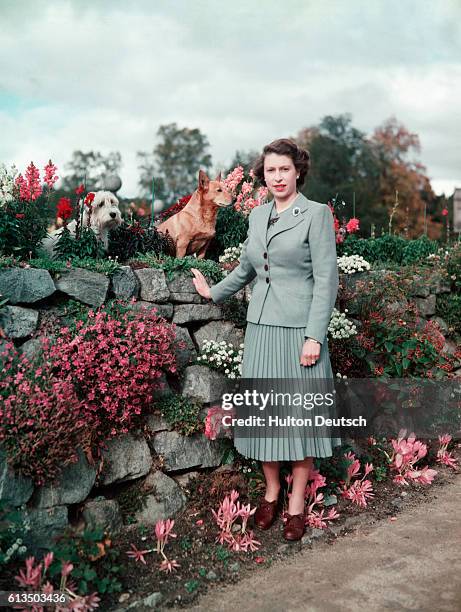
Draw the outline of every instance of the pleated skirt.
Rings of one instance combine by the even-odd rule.
[[[304,341],[305,327],[296,328],[267,325],[248,322],[245,335],[242,362],[242,379],[303,379],[301,383],[303,389],[309,388],[308,380],[317,379],[334,379],[330,360],[327,339],[322,345],[319,359],[314,366],[303,366],[299,363],[301,351]],[[315,428],[306,436],[300,435],[298,430],[288,428],[283,436],[269,437],[256,433],[252,435],[251,430],[247,430],[244,437],[240,437],[236,431],[234,435],[234,447],[245,457],[265,461],[301,460],[307,457],[330,457],[333,453],[333,447],[340,446],[342,442],[340,437],[316,435]],[[317,385],[313,382],[312,387]]]

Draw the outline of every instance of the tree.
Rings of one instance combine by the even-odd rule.
[[[380,165],[380,198],[388,210],[391,210],[398,192],[399,205],[396,210],[393,220],[393,229],[401,233],[405,232],[411,238],[417,237],[423,234],[426,228],[429,238],[436,239],[440,237],[442,232],[442,224],[435,221],[431,218],[431,214],[437,214],[437,199],[426,174],[426,167],[417,161],[408,160],[408,156],[413,152],[420,153],[420,144],[418,135],[410,132],[392,116],[374,131],[371,142]]]
[[[253,164],[260,154],[258,151],[252,150],[247,152],[239,150],[237,150],[229,167],[223,174],[224,177],[237,166],[242,166],[246,175],[248,174],[253,165]]]
[[[88,191],[103,187],[105,177],[119,173],[122,165],[122,160],[120,152],[111,152],[104,157],[99,151],[90,151],[86,153],[79,150],[73,152],[71,161],[64,165],[67,171],[62,180],[61,189],[67,192],[72,191],[79,185],[84,182],[85,186]]]
[[[374,151],[364,133],[353,127],[350,113],[336,116],[325,116],[318,126],[312,126],[301,130],[295,138],[298,144],[309,151],[311,159],[311,166],[307,181],[302,192],[312,199],[324,202],[338,194],[340,200],[344,200],[347,205],[342,211],[340,216],[352,217],[354,193],[356,204],[356,214],[361,220],[361,228],[364,235],[368,235],[371,223],[382,225],[386,222],[387,216],[386,209],[378,204],[376,197],[379,187],[380,167],[375,157]]]
[[[179,128],[175,123],[160,126],[157,134],[159,141],[152,154],[138,152],[139,167],[141,171],[139,183],[144,194],[150,193],[153,176],[156,184],[162,187],[162,198],[169,202],[173,203],[181,196],[197,189],[198,173],[200,169],[208,171],[211,167],[211,156],[208,151],[209,143],[206,137],[199,129]]]

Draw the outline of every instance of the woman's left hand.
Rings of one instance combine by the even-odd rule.
[[[304,343],[302,349],[300,361],[301,365],[306,366],[315,365],[320,356],[321,344],[313,340],[307,339]]]

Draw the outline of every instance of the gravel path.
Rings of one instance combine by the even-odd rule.
[[[216,586],[200,599],[196,606],[187,609],[215,612],[357,612],[365,609],[369,612],[395,611],[442,612],[461,612],[461,473],[455,473],[446,485],[435,490],[430,499],[396,514],[396,521],[384,520],[362,528],[354,533],[339,538],[331,545],[322,542],[310,549],[303,549],[293,557],[281,559],[268,568],[260,570],[236,584],[223,587]]]

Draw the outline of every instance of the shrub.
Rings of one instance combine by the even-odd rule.
[[[121,261],[125,261],[139,253],[169,254],[174,252],[174,244],[170,236],[168,237],[157,231],[156,227],[150,227],[138,221],[132,224],[124,223],[117,228],[110,231],[109,238],[109,247],[108,252],[110,256],[116,257]]]
[[[82,402],[78,399],[72,382],[59,376],[46,360],[39,367],[32,365],[26,357],[17,353],[12,343],[8,343],[2,355],[5,359],[0,377],[0,396],[2,403],[0,410],[0,441],[5,450],[10,465],[25,476],[31,477],[37,485],[56,478],[64,466],[78,460],[77,450],[79,446],[84,449],[88,448],[89,438],[88,425],[84,417]]]
[[[215,237],[207,251],[207,258],[218,260],[219,255],[223,253],[226,248],[235,247],[244,242],[246,238],[248,230],[248,218],[231,206],[219,209],[216,224],[216,233]]]
[[[201,409],[201,404],[186,397],[175,394],[170,394],[166,396],[155,401],[156,408],[160,410],[162,414],[168,423],[173,426],[175,430],[182,434],[187,436],[204,430],[204,423],[199,417]]]
[[[410,241],[405,247],[402,256],[402,263],[405,265],[421,261],[426,259],[428,255],[433,254],[437,252],[438,245],[435,240],[431,240],[426,236],[421,236],[420,238]]]
[[[0,164],[0,253],[7,255],[13,255],[20,258],[25,258],[35,255],[43,238],[47,235],[47,220],[50,195],[54,184],[58,178],[55,174],[57,169],[50,161],[44,168],[43,180],[46,188],[42,187],[39,169],[31,162],[28,166],[23,177],[21,173],[16,177],[17,170],[13,165],[9,171],[3,164]]]
[[[74,385],[88,420],[94,424],[93,439],[102,440],[126,432],[139,421],[141,416],[151,406],[154,390],[160,387],[159,379],[164,371],[176,372],[176,359],[174,351],[175,328],[156,314],[155,310],[127,311],[118,318],[113,317],[102,307],[97,311],[89,310],[87,324],[77,322],[75,335],[66,327],[62,328],[54,344],[47,346],[47,358],[53,363],[53,372],[58,379]]]

